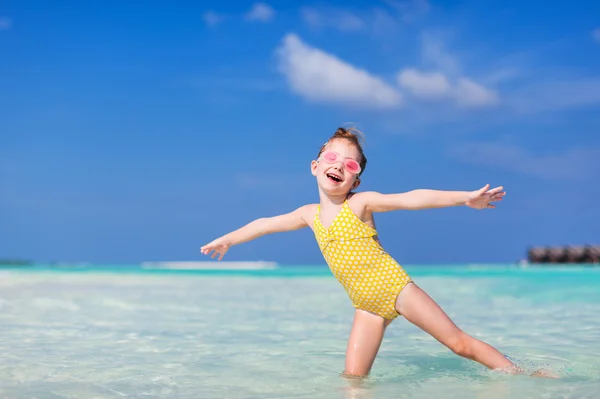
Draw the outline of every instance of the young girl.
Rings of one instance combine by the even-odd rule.
[[[367,162],[357,135],[350,129],[339,128],[321,148],[317,158],[311,162],[311,172],[316,178],[320,199],[319,204],[309,204],[283,215],[258,219],[201,247],[201,252],[221,260],[231,246],[246,242],[267,234],[296,230],[307,226],[312,229],[321,251],[333,274],[345,289],[356,310],[346,352],[345,375],[368,376],[388,325],[400,315],[428,333],[458,355],[478,362],[492,369],[518,372],[517,367],[493,347],[470,336],[457,327],[433,299],[414,283],[404,270],[379,244],[373,213],[397,210],[415,210],[464,205],[477,209],[495,208],[492,202],[501,200],[505,195],[502,186],[489,190],[489,185],[475,191],[441,191],[421,189],[399,194],[383,194],[376,192],[352,193],[360,184]]]

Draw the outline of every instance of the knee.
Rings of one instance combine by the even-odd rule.
[[[464,333],[458,335],[450,341],[448,346],[451,351],[458,355],[463,357],[470,358],[473,356],[473,346],[472,344],[474,339],[468,335]]]

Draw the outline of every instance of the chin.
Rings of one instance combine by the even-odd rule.
[[[346,194],[350,192],[351,190],[351,186],[333,185],[327,183],[329,182],[325,182],[325,184],[320,184],[320,188],[325,194],[336,195]]]

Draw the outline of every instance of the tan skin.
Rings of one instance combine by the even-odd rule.
[[[375,229],[374,213],[403,209],[412,210],[464,205],[477,209],[495,208],[492,202],[501,201],[505,194],[501,186],[490,190],[488,185],[478,190],[468,192],[456,191],[416,190],[398,194],[382,194],[374,192],[349,193],[360,185],[360,177],[347,172],[343,161],[332,164],[319,161],[311,161],[311,172],[317,179],[320,201],[320,221],[326,229],[331,225],[347,198],[350,209],[364,222]],[[515,373],[522,372],[515,365],[492,346],[465,333],[452,321],[436,302],[415,283],[410,283],[399,294],[395,303],[395,310],[407,320],[432,336],[457,355],[476,361],[491,369]],[[361,377],[368,376],[378,352],[386,329],[393,321],[366,311],[356,309],[346,351],[344,375]],[[313,221],[319,204],[309,204],[283,215],[258,219],[237,230],[217,239],[201,248],[202,254],[216,256],[221,260],[230,247],[259,237],[263,235],[309,227],[314,230]],[[360,162],[360,152],[349,140],[336,139],[329,142],[327,149],[335,151],[343,158],[350,158]],[[327,176],[333,172],[341,181],[335,182]],[[547,372],[541,371],[533,374],[541,376],[553,376]]]

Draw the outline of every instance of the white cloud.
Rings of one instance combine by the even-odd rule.
[[[596,28],[592,33],[592,37],[596,42],[600,43],[600,28]]]
[[[275,11],[272,7],[265,3],[255,3],[251,9],[246,15],[246,19],[250,21],[268,22],[268,21],[272,20],[275,15]]]
[[[460,105],[471,107],[486,106],[495,105],[499,100],[497,95],[495,92],[480,85],[468,78],[460,78],[454,89],[454,97]]]
[[[431,68],[430,72],[421,71],[415,68],[405,68],[398,73],[397,80],[399,86],[409,90],[415,97],[423,100],[436,101],[442,100],[453,101],[461,107],[479,107],[495,105],[500,101],[496,92],[483,86],[472,79],[461,74],[458,60],[446,51],[440,39],[426,33],[422,38],[421,54],[425,64]]]
[[[399,92],[379,78],[371,75],[366,71],[353,66],[326,52],[303,43],[297,35],[289,34],[284,37],[282,44],[277,50],[280,72],[284,74],[292,91],[311,101],[335,103],[370,108],[391,108],[399,106],[403,100]]]
[[[409,90],[415,97],[426,100],[454,100],[458,104],[465,107],[477,107],[495,105],[498,101],[498,97],[495,92],[484,87],[467,78],[458,78],[455,84],[451,84],[448,78],[442,72],[422,72],[418,70],[409,68],[401,71],[398,75],[397,79],[400,86]]]
[[[226,18],[222,15],[216,13],[212,11],[206,11],[202,16],[203,21],[204,21],[207,26],[215,26],[222,22]]]
[[[405,69],[398,74],[398,83],[403,87],[408,89],[417,97],[427,99],[437,99],[449,96],[452,90],[452,88],[446,77],[441,72],[435,72],[429,73],[409,68],[410,69]]]
[[[301,10],[301,16],[304,22],[313,28],[320,29],[328,27],[336,29],[343,32],[354,31],[359,31],[366,28],[366,24],[364,20],[350,11],[344,9],[329,7],[328,8],[322,7],[318,8],[310,7],[303,7]]]
[[[584,180],[600,176],[600,148],[579,147],[570,149],[562,153],[546,154],[534,154],[516,145],[502,142],[473,142],[457,145],[450,148],[446,154],[460,161],[474,165],[495,167],[523,174],[550,179]]]
[[[12,27],[12,21],[10,18],[2,16],[0,16],[0,30],[10,30]]]

